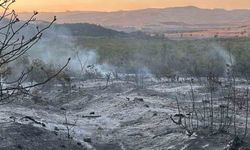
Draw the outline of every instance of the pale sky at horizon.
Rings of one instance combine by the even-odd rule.
[[[167,7],[190,6],[194,6],[202,8],[213,8],[236,9],[250,9],[250,0],[16,0],[16,2],[12,8],[18,11],[31,11],[36,10],[42,12],[46,12],[75,11],[77,10],[82,11],[110,11],[127,10],[131,10],[149,8],[163,8]]]

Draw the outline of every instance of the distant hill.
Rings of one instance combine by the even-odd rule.
[[[76,36],[95,36],[93,37],[99,36],[103,36],[107,37],[114,36],[128,36],[127,33],[123,32],[121,32],[110,29],[105,28],[99,25],[92,24],[86,23],[76,23],[74,24],[58,24],[54,25],[54,29],[60,31],[67,30],[71,35]]]
[[[232,26],[236,26],[250,23],[250,10],[245,9],[239,10],[210,9],[203,9],[191,6],[186,7],[178,7],[159,9],[153,8],[140,10],[126,11],[107,12],[75,11],[52,13],[48,12],[39,14],[38,19],[48,21],[56,15],[58,19],[57,23],[84,23],[99,24],[106,27],[118,30],[127,31],[134,31],[138,30],[149,31],[176,30],[193,30],[213,28],[218,28]],[[28,18],[32,13],[19,13],[20,18]]]
[[[50,36],[53,34],[60,36],[71,37],[69,36],[80,37],[145,37],[148,36],[144,33],[139,31],[127,33],[122,31],[118,31],[104,27],[100,25],[87,23],[64,23],[62,24],[54,23],[50,28],[46,30],[44,36]],[[37,26],[41,29],[49,25],[49,22],[45,21],[36,21],[29,24],[29,28],[23,28],[21,34],[24,35],[28,37],[32,35],[37,32]],[[26,22],[22,21],[21,21],[12,26],[14,30],[15,28],[15,30],[21,26]],[[9,23],[9,19],[3,19],[0,23],[3,26]]]

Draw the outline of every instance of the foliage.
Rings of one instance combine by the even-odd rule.
[[[78,40],[78,44],[88,48],[98,49],[97,50],[99,57],[99,63],[106,63],[114,65],[121,69],[121,68],[125,69],[129,72],[137,66],[139,67],[146,67],[156,76],[162,77],[163,76],[169,76],[177,74],[181,76],[188,76],[205,77],[211,72],[217,76],[224,76],[226,65],[233,60],[233,67],[237,75],[246,77],[250,75],[250,65],[249,61],[250,55],[250,51],[248,47],[250,47],[250,38],[218,39],[220,38],[212,39],[184,40],[176,41],[160,38],[139,38],[123,37],[125,38],[118,37],[108,38],[80,37]]]

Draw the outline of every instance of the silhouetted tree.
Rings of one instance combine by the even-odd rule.
[[[32,70],[33,69],[25,69],[20,71],[19,75],[10,81],[6,78],[12,73],[9,68],[9,64],[14,63],[25,54],[34,45],[40,40],[45,30],[51,27],[52,24],[56,21],[56,17],[50,22],[46,25],[42,27],[37,25],[36,30],[31,36],[26,36],[22,33],[26,33],[29,28],[31,28],[31,25],[34,26],[38,12],[34,11],[33,15],[29,19],[25,21],[21,21],[18,16],[14,10],[10,10],[10,6],[16,1],[14,0],[0,0],[0,6],[2,14],[0,17],[0,79],[1,77],[0,86],[0,104],[5,104],[10,102],[15,99],[13,97],[18,96],[16,95],[22,94],[29,90],[30,88],[38,86],[46,83],[56,76],[66,67],[70,60],[70,58],[65,66],[64,66],[56,73],[50,76],[46,79],[38,83],[30,84],[26,87],[23,83],[25,82]]]

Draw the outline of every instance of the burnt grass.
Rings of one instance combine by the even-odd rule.
[[[82,145],[74,141],[72,141],[69,145],[68,139],[57,136],[55,133],[39,127],[34,127],[33,125],[29,124],[10,123],[0,124],[1,127],[0,132],[1,137],[0,148],[2,150],[61,150],[66,149],[66,150],[70,149],[75,150],[85,150],[86,148]]]
[[[17,100],[12,103],[5,106],[1,106],[0,113],[4,115],[1,116],[0,145],[0,150],[14,150],[18,149],[29,150],[83,150],[87,149],[108,150],[147,150],[151,149],[156,150],[200,150],[205,149],[212,150],[216,149],[221,150],[226,149],[231,143],[236,142],[235,146],[227,150],[241,149],[246,150],[250,148],[250,140],[249,135],[241,141],[236,141],[233,132],[211,132],[208,127],[202,126],[189,137],[184,128],[173,123],[170,116],[178,113],[176,101],[176,97],[178,97],[182,113],[189,111],[191,105],[189,83],[153,82],[144,82],[148,85],[144,88],[137,88],[135,83],[130,82],[118,81],[110,83],[108,87],[105,86],[105,80],[93,80],[82,83],[76,82],[71,84],[75,86],[65,90],[59,86],[52,86],[49,91],[46,87],[38,88],[39,94],[31,96],[26,96]],[[202,112],[202,95],[206,94],[206,87],[194,83],[194,89],[196,105],[198,111]],[[73,124],[74,135],[72,139],[67,138],[67,132],[65,128],[65,111],[68,111],[69,124]],[[23,121],[20,117],[29,116],[33,118],[38,122],[42,122],[46,126],[29,121]],[[244,111],[239,109],[238,116],[239,121],[244,122]],[[219,106],[220,102],[214,101],[214,111],[219,112]],[[221,96],[220,91],[216,91],[214,94],[216,100],[220,100]],[[239,132],[243,132],[245,127],[241,124],[237,124]],[[215,124],[218,124],[220,116],[216,113]],[[17,117],[15,122],[10,117]],[[79,119],[74,126],[75,118]],[[232,126],[229,131],[233,131]],[[238,137],[242,138],[242,134]]]

